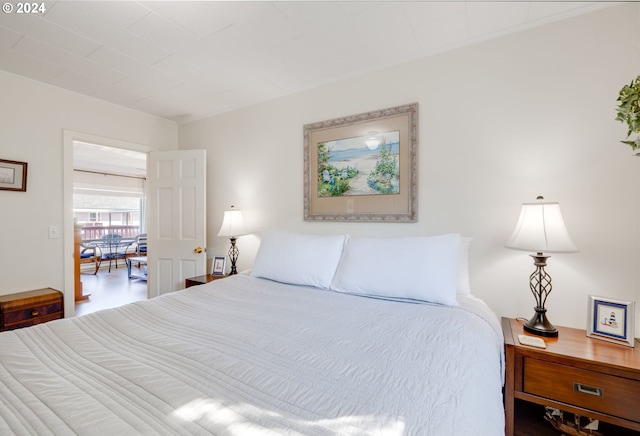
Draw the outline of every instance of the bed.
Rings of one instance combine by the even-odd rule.
[[[317,274],[311,281],[331,279],[329,283],[289,283],[314,276],[303,269],[327,262],[327,246],[318,246],[323,257],[301,265],[296,248],[289,245],[286,269],[273,259],[265,236],[253,271],[118,308],[0,334],[0,434],[30,435],[117,435],[150,434],[177,435],[504,435],[504,414],[502,405],[503,343],[498,319],[485,304],[467,292],[454,292],[455,304],[434,303],[409,296],[367,294],[360,289],[345,292],[349,280],[335,280],[340,276],[350,275],[349,254],[363,254],[348,248],[349,238],[343,238],[337,263],[324,278]],[[289,273],[288,283],[265,276]],[[281,249],[282,233],[271,247]],[[308,239],[299,248],[309,254]]]

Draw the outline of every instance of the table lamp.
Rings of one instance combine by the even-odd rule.
[[[223,236],[230,237],[231,246],[229,252],[228,252],[231,263],[231,268],[230,275],[237,274],[236,263],[239,255],[239,251],[236,245],[236,241],[237,237],[247,234],[241,210],[235,210],[233,204],[230,210],[225,211],[222,225],[218,234],[218,236]]]
[[[552,290],[551,277],[545,270],[547,260],[550,256],[543,253],[569,253],[578,251],[567,231],[558,202],[545,202],[543,196],[538,196],[536,203],[523,203],[519,219],[511,236],[505,245],[509,248],[526,251],[532,251],[536,253],[529,255],[533,258],[536,269],[530,276],[530,289],[536,301],[535,314],[529,321],[524,324],[524,328],[527,332],[541,336],[554,337],[558,336],[558,330],[547,320],[545,304],[548,296]]]

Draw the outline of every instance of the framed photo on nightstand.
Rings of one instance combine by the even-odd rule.
[[[595,296],[589,296],[588,307],[587,336],[612,342],[632,347],[635,345],[635,328],[634,323],[635,303],[627,301]]]
[[[215,256],[212,262],[211,275],[224,275],[226,270],[226,256]]]

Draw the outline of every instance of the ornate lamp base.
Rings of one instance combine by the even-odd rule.
[[[230,249],[228,253],[231,263],[231,269],[229,275],[233,275],[237,274],[237,269],[236,264],[239,253],[239,251],[236,245],[236,242],[237,238],[235,237],[231,237],[230,239],[231,245]]]
[[[529,255],[533,258],[536,269],[530,276],[530,289],[536,300],[535,314],[524,326],[525,331],[537,335],[549,337],[558,337],[558,330],[550,323],[546,317],[546,310],[545,306],[546,300],[552,289],[552,281],[550,276],[545,270],[547,260],[549,256],[539,252],[534,255]]]
[[[546,309],[538,307],[535,308],[536,313],[534,315],[529,321],[524,324],[524,330],[530,333],[537,335],[548,337],[558,337],[558,330],[550,323],[546,317]]]

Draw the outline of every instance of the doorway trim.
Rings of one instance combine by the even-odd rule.
[[[63,263],[64,273],[64,312],[66,318],[75,316],[74,250],[73,187],[73,145],[74,141],[86,142],[116,148],[124,149],[146,153],[157,151],[156,147],[96,135],[72,130],[63,129],[63,224],[64,246],[63,251],[64,259]]]

